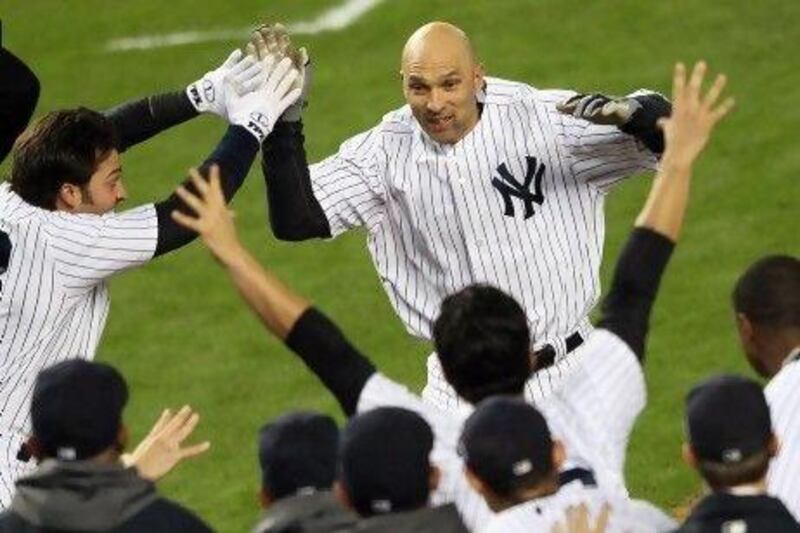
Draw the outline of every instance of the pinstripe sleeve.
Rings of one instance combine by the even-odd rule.
[[[44,227],[48,244],[48,251],[52,253],[59,273],[67,279],[66,286],[78,290],[84,290],[93,286],[118,272],[141,265],[153,258],[158,237],[157,213],[151,203],[118,213],[113,212],[103,215],[73,214],[57,212],[50,214]]]
[[[546,108],[560,145],[569,162],[571,172],[577,180],[590,184],[605,192],[609,190],[617,183],[626,178],[655,170],[657,165],[657,157],[641,142],[632,135],[623,132],[616,126],[598,125],[560,113],[556,110],[555,105],[576,93],[565,91],[540,91]]]
[[[339,152],[309,167],[313,191],[329,223],[331,236],[334,237],[350,229],[364,226],[371,230],[381,219],[385,209],[383,179],[383,163],[380,126],[358,135],[343,143]]]

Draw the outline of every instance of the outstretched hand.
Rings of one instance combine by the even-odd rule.
[[[189,169],[191,180],[196,192],[192,192],[182,185],[175,192],[196,215],[193,217],[176,210],[172,212],[172,218],[181,225],[198,233],[206,245],[216,258],[224,262],[228,259],[237,255],[241,248],[233,218],[233,214],[226,203],[220,181],[219,169],[218,165],[212,165],[209,172],[209,180],[204,179],[196,169]]]
[[[135,466],[141,477],[153,481],[157,481],[168,473],[178,464],[185,460],[205,453],[211,447],[208,441],[184,447],[183,443],[193,432],[199,422],[199,414],[195,412],[188,406],[184,406],[174,415],[170,409],[164,410],[158,420],[149,433],[131,454],[123,456],[123,461],[126,466]]]
[[[711,133],[716,125],[734,107],[734,99],[729,97],[718,105],[718,101],[727,81],[725,74],[719,74],[709,89],[702,95],[702,84],[708,67],[703,60],[695,64],[687,84],[685,66],[681,63],[677,63],[674,68],[672,98],[672,113],[670,117],[660,119],[658,123],[664,133],[666,147],[662,159],[663,164],[671,164],[685,168],[693,164],[707,143]]]
[[[603,507],[594,524],[590,524],[590,514],[586,504],[581,504],[577,506],[570,506],[566,511],[566,518],[564,522],[559,522],[553,526],[551,533],[605,533],[607,526],[611,509],[607,502]]]

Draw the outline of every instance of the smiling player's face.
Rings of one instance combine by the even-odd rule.
[[[451,26],[439,23],[433,23],[418,30],[409,40],[404,50],[402,61],[402,78],[405,98],[422,129],[435,141],[446,144],[455,144],[474,128],[479,118],[476,96],[483,85],[482,67],[476,63],[472,50],[463,33]]]
[[[81,202],[73,211],[77,213],[103,214],[111,211],[127,197],[127,193],[122,181],[122,172],[120,156],[117,150],[112,150],[107,157],[99,163],[89,182],[81,190]]]

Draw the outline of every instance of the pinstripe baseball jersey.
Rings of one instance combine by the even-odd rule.
[[[624,341],[609,331],[596,328],[570,359],[574,367],[551,393],[535,405],[545,416],[553,436],[564,442],[567,455],[566,468],[584,468],[593,471],[597,484],[607,494],[624,499],[628,497],[624,479],[624,464],[627,445],[634,421],[645,405],[646,397],[644,377],[639,361]],[[474,530],[486,525],[492,514],[485,502],[468,484],[463,474],[464,463],[458,452],[458,443],[464,421],[473,409],[463,403],[457,413],[446,412],[428,404],[402,386],[377,373],[366,384],[360,395],[357,410],[361,412],[383,406],[399,406],[418,412],[429,422],[436,436],[431,459],[442,471],[442,478],[433,498],[435,504],[455,502],[467,526]],[[536,374],[558,371],[554,366]],[[547,380],[547,375],[538,378]]]
[[[615,495],[608,495],[602,489],[584,486],[580,481],[574,481],[561,487],[557,493],[523,503],[496,514],[480,533],[526,533],[535,531],[550,532],[556,523],[564,523],[566,510],[571,506],[586,505],[593,520],[598,515],[605,504],[609,504],[611,509],[605,533],[653,533],[671,531],[677,527],[676,523],[660,510],[644,501],[626,499]]]
[[[10,250],[2,255],[4,263],[0,277],[0,436],[6,449],[0,450],[0,465],[13,463],[20,443],[29,433],[29,402],[37,373],[43,368],[63,359],[76,357],[93,358],[105,324],[110,305],[105,280],[115,273],[145,263],[153,257],[158,235],[156,212],[152,204],[121,212],[102,215],[80,215],[37,208],[25,202],[5,183],[0,186],[0,237]]]
[[[490,283],[511,294],[526,310],[536,348],[550,343],[560,356],[566,352],[564,338],[577,331],[586,336],[591,327],[586,317],[600,295],[599,271],[604,243],[603,197],[620,179],[655,168],[656,158],[639,141],[611,126],[600,126],[559,113],[554,106],[574,93],[567,91],[539,90],[524,84],[487,77],[481,117],[474,129],[455,145],[436,144],[423,132],[407,105],[386,115],[379,125],[346,141],[335,155],[309,167],[313,191],[328,220],[332,237],[357,226],[368,230],[368,248],[390,301],[411,334],[429,339],[442,298],[474,282]]]
[[[796,520],[800,521],[800,393],[800,361],[796,358],[800,357],[800,347],[793,354],[794,360],[787,363],[765,388],[765,395],[770,408],[773,426],[780,442],[780,449],[776,457],[772,460],[768,474],[767,483],[769,493],[781,499]]]

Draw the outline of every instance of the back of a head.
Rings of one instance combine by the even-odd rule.
[[[99,164],[111,150],[118,149],[118,140],[112,122],[100,113],[84,108],[51,112],[38,119],[21,134],[14,146],[10,182],[12,190],[29,204],[54,211],[58,193],[64,182],[80,186],[86,185]]]
[[[494,394],[522,394],[524,385],[531,373],[530,346],[530,332],[524,311],[513,298],[497,288],[485,285],[471,285],[445,298],[433,329],[433,341],[446,379],[461,397],[474,404]]]
[[[82,460],[89,459],[117,445],[119,432],[122,424],[122,413],[128,399],[127,385],[118,371],[109,365],[80,359],[71,359],[56,364],[41,371],[37,377],[31,400],[31,416],[34,435],[45,457],[57,458],[61,460]]]
[[[498,497],[513,500],[518,492],[538,488],[542,483],[551,481],[556,474],[553,458],[553,440],[544,416],[531,405],[519,398],[504,396],[496,396],[480,403],[465,423],[461,436],[460,451],[469,470]]]
[[[733,304],[736,312],[746,315],[749,320],[755,324],[777,330],[788,328],[800,329],[800,258],[783,255],[776,255],[762,258],[752,264],[738,280],[733,292]]]
[[[259,460],[262,472],[262,488],[275,500],[298,494],[304,494],[331,488],[335,479],[339,432],[335,422],[330,416],[307,412],[296,412],[287,414],[263,426],[259,433]]]
[[[340,446],[339,478],[355,511],[364,517],[375,515],[415,510],[426,506],[429,500],[431,468],[429,456],[433,447],[434,437],[431,428],[420,415],[402,408],[384,407],[361,414],[351,419],[343,431]]]
[[[686,427],[689,446],[697,462],[699,471],[710,487],[716,490],[723,490],[729,487],[758,482],[766,475],[772,454],[770,448],[773,438],[770,411],[760,384],[750,379],[734,375],[719,375],[706,380],[693,388],[686,397]]]

